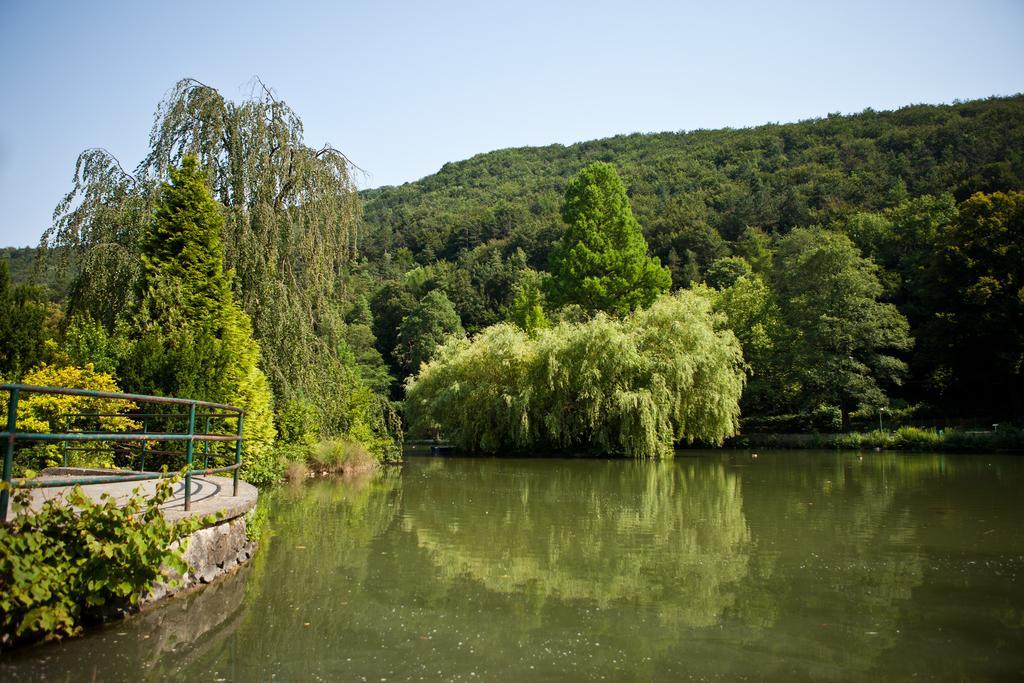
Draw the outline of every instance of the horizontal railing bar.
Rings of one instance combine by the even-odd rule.
[[[68,446],[64,450],[70,453],[86,452],[90,453],[103,452],[124,453],[126,452],[134,456],[140,455],[143,451],[138,447],[126,447],[120,450],[114,446],[106,447]],[[185,451],[154,449],[145,449],[146,456],[162,456],[185,455]],[[234,457],[233,453],[209,451],[211,452],[201,454],[205,457],[216,458],[227,458]]]
[[[168,404],[203,407],[229,411],[235,414],[244,414],[244,409],[224,404],[171,397],[164,397],[81,389],[50,387],[20,384],[0,384],[0,390],[12,391],[16,389],[28,393],[34,393],[64,395],[73,395],[97,398],[108,398],[135,402]]]
[[[73,417],[117,417],[135,420],[146,418],[188,418],[188,413],[141,413],[131,412],[109,413],[84,412],[82,413],[60,413],[54,419]],[[238,413],[197,413],[197,418],[201,417],[206,418],[221,418],[230,419],[237,418]]]
[[[192,470],[192,474],[197,475],[206,475],[237,470],[241,467],[241,463],[235,463],[230,465],[215,468],[211,468],[200,470]]]
[[[147,457],[152,456],[185,456],[186,452],[183,450],[163,450],[147,449],[145,453]],[[212,458],[225,458],[229,457],[233,454],[210,452],[203,455]],[[138,450],[133,453],[133,455],[141,455],[142,451]],[[69,448],[68,450],[73,450]]]
[[[87,431],[70,430],[65,432],[48,432],[36,433],[19,431],[15,432],[18,438],[27,435],[26,439],[31,439],[41,434],[54,435],[54,439],[42,439],[46,440],[63,440],[55,437],[67,436],[74,439],[76,435],[96,436],[96,440],[102,440],[111,435],[125,435],[134,437],[126,440],[153,440],[147,437],[160,437],[178,433],[163,432],[128,431],[122,432]],[[218,440],[222,437],[229,437],[236,440],[238,435],[228,434],[204,433],[195,433],[195,440]],[[0,438],[4,438],[9,432],[0,432]],[[179,436],[188,437],[188,433],[184,433]],[[204,439],[199,437],[211,437],[208,439]]]
[[[73,477],[63,477],[52,479],[12,479],[11,483],[16,488],[49,488],[63,486],[85,485],[144,480],[174,477],[178,472],[169,473],[153,472],[143,472],[134,474]]]
[[[130,481],[139,481],[177,476],[179,472],[143,472],[120,475],[105,475],[74,477],[63,477],[52,479],[12,479],[11,484],[16,488],[50,488],[62,486],[89,485]],[[233,464],[228,466],[203,470],[191,470],[192,474],[203,475],[231,471],[240,468],[241,464]]]
[[[91,446],[65,446],[62,452],[98,452],[109,451],[117,453],[122,453],[126,452],[131,453],[133,449],[131,446],[124,446],[120,447],[113,445],[105,447],[99,446],[89,447]],[[152,453],[156,451],[147,449],[147,453]]]
[[[168,450],[150,450],[146,444],[161,442],[184,442],[187,462],[185,471],[184,510],[190,510],[191,480],[193,474],[209,474],[233,472],[233,496],[239,496],[239,475],[243,442],[244,409],[230,405],[197,400],[72,388],[2,383],[0,390],[8,392],[7,417],[4,431],[0,431],[0,441],[3,445],[3,480],[8,486],[0,487],[0,525],[6,521],[10,499],[9,488],[46,488],[74,485],[87,485],[142,481],[172,477],[177,473],[145,471],[146,455],[181,457],[183,452]],[[124,469],[119,474],[33,479],[12,479],[12,463],[16,443],[23,442],[62,442],[63,461],[68,463],[68,452],[93,451],[141,457],[138,470]],[[21,394],[35,394],[73,396],[129,402],[133,404],[158,404],[187,407],[187,413],[143,413],[137,405],[127,406],[119,412],[74,412],[61,414],[52,419],[63,420],[65,432],[35,432],[19,431],[17,425]],[[198,470],[193,465],[194,443],[198,442],[234,443],[235,462],[229,465]],[[213,427],[211,420],[236,420],[237,432],[233,434],[195,433],[196,417],[204,419],[206,433]],[[102,418],[121,418],[144,423],[135,431],[98,431],[105,426],[98,422]],[[173,421],[188,416],[187,433],[148,432],[150,419],[161,421],[157,429],[172,429]],[[71,430],[72,420],[96,419],[96,431]],[[210,453],[207,445],[203,452],[204,466],[229,454]],[[99,447],[69,446],[69,443],[96,443]],[[197,407],[209,411],[202,414]]]
[[[104,432],[88,433],[34,433],[17,431],[13,433],[15,441],[111,441],[193,441],[234,442],[242,439],[238,435],[202,434],[146,433],[108,433]],[[6,440],[11,436],[11,432],[0,432],[0,440]]]

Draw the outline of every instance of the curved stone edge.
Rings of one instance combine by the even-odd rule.
[[[172,522],[191,517],[218,515],[221,522],[246,514],[255,506],[259,490],[248,482],[238,481],[238,495],[234,495],[233,479],[228,477],[193,474],[192,481],[191,510],[184,511],[184,481],[179,480],[174,486],[172,496],[160,506],[165,519]],[[98,502],[104,494],[109,494],[119,502],[127,500],[137,489],[151,496],[157,485],[156,479],[81,485],[81,491],[87,496]],[[70,484],[32,489],[32,503],[30,509],[39,509],[47,500],[62,497],[76,487]],[[75,476],[100,473],[108,475],[118,473],[137,474],[133,472],[110,470],[63,470],[56,468],[44,471],[40,478],[54,480],[69,479],[68,471],[73,471]],[[13,518],[15,511],[13,507],[8,511],[8,518]]]
[[[174,583],[160,582],[138,603],[142,609],[176,595],[189,593],[230,573],[250,560],[256,551],[257,544],[246,537],[246,517],[244,512],[232,518],[194,532],[181,542],[185,544],[184,559],[190,568],[184,577],[172,576]]]
[[[190,511],[185,512],[183,496],[184,482],[178,482],[173,498],[160,507],[164,517],[169,521],[176,521],[187,518],[214,514],[218,515],[221,522],[243,516],[255,507],[258,496],[258,488],[246,482],[239,480],[237,497],[232,494],[233,486],[232,480],[225,476],[193,476],[193,497]],[[204,494],[203,487],[209,487],[212,492]]]
[[[186,512],[178,506],[167,506],[163,508],[164,517],[171,521],[204,514],[218,514],[217,522],[190,533],[188,537],[174,544],[174,548],[184,547],[183,558],[188,568],[183,577],[172,571],[168,572],[170,581],[160,582],[146,595],[139,600],[138,608],[143,609],[174,596],[192,593],[235,570],[250,560],[256,552],[256,543],[248,539],[246,535],[248,513],[255,508],[259,490],[251,484],[239,481],[239,496],[217,496],[211,499],[194,502],[192,511]]]

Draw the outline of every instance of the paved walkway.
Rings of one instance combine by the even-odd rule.
[[[233,479],[227,476],[193,476],[191,490],[191,512],[184,512],[184,480],[176,482],[173,496],[161,506],[164,516],[171,522],[190,516],[214,514],[223,510],[225,520],[242,515],[255,506],[258,492],[255,487],[240,480],[238,497],[233,495]],[[145,480],[87,485],[82,486],[83,492],[94,500],[98,500],[106,493],[112,495],[121,503],[125,502],[136,487],[151,495],[156,490],[157,480]],[[52,487],[32,489],[32,509],[39,509],[46,500],[65,496],[74,487],[70,486],[56,486]],[[43,474],[40,479],[53,480],[66,479],[70,477]],[[13,504],[6,518],[11,519],[14,515]]]

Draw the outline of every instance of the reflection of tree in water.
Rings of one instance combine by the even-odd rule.
[[[347,480],[322,480],[261,492],[261,503],[273,509],[272,519],[250,566],[186,598],[178,599],[84,638],[61,645],[61,657],[27,660],[18,673],[29,679],[78,681],[91,676],[97,680],[120,681],[159,680],[182,677],[183,672],[195,672],[196,678],[209,679],[211,670],[229,674],[228,679],[245,680],[250,677],[238,672],[245,666],[261,667],[280,658],[283,651],[302,655],[301,679],[308,679],[306,665],[321,656],[317,642],[296,637],[319,610],[335,630],[342,628],[347,620],[345,606],[364,578],[370,563],[371,541],[384,532],[393,521],[400,492],[400,472],[389,469],[363,477]]]
[[[370,541],[382,534],[390,525],[400,504],[401,473],[392,467],[371,474],[345,479],[323,479],[291,485],[271,493],[280,499],[272,503],[275,511],[270,527],[271,535],[268,544],[281,544],[285,546],[287,562],[284,566],[275,563],[273,572],[308,577],[304,582],[269,580],[277,592],[284,583],[299,593],[310,594],[309,580],[330,581],[334,573],[343,570],[361,574],[366,568]]]
[[[374,540],[389,529],[401,500],[401,473],[391,467],[368,475],[350,479],[326,479],[300,483],[269,492],[272,511],[268,531],[254,560],[253,573],[245,598],[245,619],[236,632],[237,647],[225,648],[184,668],[198,675],[211,671],[229,672],[228,680],[248,680],[255,677],[266,678],[261,672],[274,665],[284,679],[308,680],[312,672],[323,668],[323,662],[337,653],[324,648],[353,621],[350,604],[360,601],[361,584],[367,580]]]
[[[813,677],[845,679],[870,672],[881,654],[896,644],[902,609],[924,577],[923,556],[915,539],[919,525],[903,496],[924,486],[948,470],[941,456],[911,456],[890,454],[838,455],[825,459],[817,455],[789,453],[767,457],[744,471],[746,485],[745,507],[758,548],[749,583],[745,583],[737,603],[736,618],[751,626],[741,638],[746,645],[765,649],[778,667],[776,675],[798,671]]]
[[[734,601],[734,585],[747,574],[750,534],[743,514],[740,481],[720,464],[606,462],[583,467],[547,461],[520,462],[495,479],[495,463],[453,463],[451,476],[435,472],[430,486],[406,486],[402,527],[414,534],[420,547],[426,549],[444,581],[467,575],[495,592],[524,594],[538,610],[548,598],[591,601],[601,607],[626,604],[655,607],[665,625],[710,626]]]
[[[213,627],[136,676],[242,680],[420,679],[536,680],[679,680],[685,677],[844,680],[961,676],[987,668],[977,660],[959,664],[963,652],[910,634],[929,630],[928,619],[967,620],[978,629],[978,658],[996,652],[1019,669],[1019,589],[1010,577],[992,583],[991,573],[960,575],[964,563],[953,565],[965,584],[974,577],[991,591],[962,591],[972,601],[967,613],[950,607],[942,559],[981,550],[996,559],[1021,546],[1017,516],[953,513],[1005,509],[1014,501],[1020,478],[972,460],[913,455],[763,454],[760,459],[719,452],[669,463],[529,460],[418,460],[363,482],[320,481],[270,494],[272,537],[255,557],[241,610],[217,626],[218,613],[195,616]],[[138,648],[110,647],[122,663],[136,657]],[[129,640],[149,632],[126,623]],[[218,610],[196,602],[195,610]],[[179,636],[162,634],[164,645]]]

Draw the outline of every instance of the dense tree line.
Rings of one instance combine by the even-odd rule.
[[[362,242],[363,251],[370,259],[408,249],[421,265],[440,259],[456,262],[461,252],[489,242],[501,243],[509,254],[520,246],[534,267],[544,267],[552,233],[561,233],[560,207],[568,178],[592,161],[613,161],[624,180],[635,212],[654,254],[673,267],[673,283],[685,286],[691,264],[703,270],[751,225],[773,235],[797,226],[829,223],[852,212],[884,210],[912,196],[951,194],[960,202],[975,193],[1024,189],[1024,96],[943,106],[916,105],[891,112],[866,111],[860,114],[743,129],[701,130],[684,133],[634,134],[571,145],[499,150],[445,165],[437,174],[409,184],[366,191],[364,210],[369,232]]]
[[[570,177],[590,162],[613,162],[624,181],[631,206],[653,255],[670,270],[674,290],[704,283],[723,291],[744,280],[722,297],[751,308],[731,311],[753,373],[744,398],[744,414],[750,418],[817,413],[820,428],[839,428],[852,408],[866,405],[887,406],[892,398],[920,405],[934,417],[1004,418],[1021,414],[1022,349],[1012,333],[1021,323],[1020,191],[1024,189],[1024,95],[939,106],[917,105],[890,112],[865,111],[859,114],[748,128],[621,136],[572,145],[500,150],[446,165],[436,174],[410,184],[364,191],[363,257],[376,265],[385,285],[370,302],[378,319],[400,319],[427,289],[443,289],[470,335],[499,320],[515,318],[516,296],[527,296],[555,270],[548,256],[569,228],[562,215]],[[840,260],[829,285],[847,301],[812,300],[807,278]],[[394,359],[394,345],[380,329],[381,352],[399,378],[407,372]],[[852,327],[842,331],[819,318],[827,304]]]
[[[121,375],[141,388],[157,386],[125,365],[127,329],[169,297],[146,297],[147,263],[142,257],[164,182],[192,154],[221,216],[222,275],[259,348],[257,366],[269,382],[277,432],[287,444],[343,433],[386,450],[399,430],[390,399],[403,399],[405,382],[430,364],[439,346],[466,344],[492,326],[512,321],[523,344],[568,343],[603,310],[611,326],[656,302],[664,290],[688,290],[711,307],[715,334],[728,330],[739,341],[747,376],[740,407],[749,429],[839,429],[879,408],[918,405],[918,415],[1004,419],[1021,415],[1024,347],[1013,332],[1023,323],[1024,96],[941,106],[922,106],[745,129],[621,136],[574,145],[502,150],[444,166],[439,173],[414,183],[355,193],[348,161],[338,150],[305,146],[299,117],[259,83],[251,99],[235,104],[201,83],[185,79],[158,108],[148,157],[131,174],[101,149],[82,153],[72,188],[43,243],[48,257],[31,270],[49,289],[23,284],[30,274],[21,250],[9,254],[15,280],[0,295],[5,310],[36,325],[0,328],[0,334],[36,336],[10,345],[1,370],[9,378],[58,356]]]

